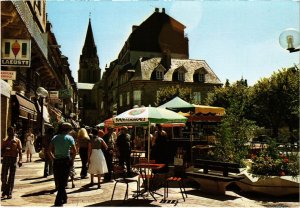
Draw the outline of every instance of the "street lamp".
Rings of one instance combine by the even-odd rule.
[[[44,100],[44,98],[48,96],[48,91],[42,87],[38,87],[36,91],[36,93],[40,99],[41,101],[40,100],[41,112],[40,117],[41,121],[40,132],[41,132],[41,136],[43,136],[44,126],[43,110]]]
[[[300,47],[300,34],[298,30],[291,28],[289,28],[285,30],[280,34],[279,40],[279,44],[280,42],[281,47],[289,51],[290,53],[299,51],[300,50],[299,45]]]

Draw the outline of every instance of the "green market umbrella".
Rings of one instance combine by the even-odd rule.
[[[169,109],[175,111],[183,111],[185,112],[192,111],[196,108],[195,107],[194,105],[189,103],[177,96],[171,100],[167,102],[162,105],[159,106],[159,108],[164,108]]]

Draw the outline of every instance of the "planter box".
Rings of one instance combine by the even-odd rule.
[[[256,192],[270,195],[275,196],[283,196],[297,194],[299,195],[299,188],[300,176],[295,177],[287,176],[255,176],[249,173],[245,170],[241,173],[245,178],[235,183],[240,187],[241,191],[248,192]]]

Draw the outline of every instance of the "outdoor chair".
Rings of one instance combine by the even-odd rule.
[[[180,191],[182,195],[183,200],[185,201],[185,198],[187,198],[187,196],[184,184],[184,178],[180,177],[172,176],[173,177],[168,177],[165,182],[164,191],[164,199],[165,201],[168,196],[168,191],[170,182],[171,183],[175,183],[173,182],[177,183],[180,189]]]
[[[126,184],[126,190],[125,194],[124,199],[123,201],[127,199],[128,199],[128,191],[129,183],[135,182],[136,184],[137,182],[137,198],[138,198],[140,191],[139,187],[139,183],[138,180],[131,178],[126,178],[127,173],[123,167],[115,164],[113,166],[113,175],[115,182],[114,188],[112,194],[111,200],[112,202],[113,198],[117,184],[120,183]]]

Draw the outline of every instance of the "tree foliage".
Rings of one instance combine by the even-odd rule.
[[[246,117],[246,115],[249,111],[249,98],[250,100],[249,93],[249,88],[247,85],[247,80],[241,79],[241,80],[236,82],[231,85],[230,85],[228,81],[224,88],[215,88],[214,92],[208,93],[208,96],[206,102],[207,104],[213,106],[224,107],[226,110],[226,114],[232,113],[240,118]]]
[[[246,80],[242,79],[231,85],[228,80],[224,88],[217,88],[214,92],[209,94],[206,102],[210,105],[224,107],[226,110],[226,114],[222,120],[220,127],[217,132],[218,139],[218,143],[216,144],[216,148],[213,154],[213,157],[218,160],[241,163],[242,159],[246,158],[248,154],[248,149],[244,144],[248,142],[256,135],[254,134],[258,131],[258,127],[256,126],[254,121],[249,120],[246,116],[250,109],[249,103],[250,96],[249,92],[249,88]]]
[[[270,78],[266,78],[262,79],[256,84],[252,88],[251,92],[252,114],[252,119],[257,121],[258,124],[264,126],[273,130],[273,136],[276,137],[278,136],[278,129],[281,127],[288,126],[290,131],[299,127],[299,70],[296,66],[295,68],[285,69],[280,70],[282,71],[274,72]]]
[[[175,97],[177,96],[186,101],[190,103],[193,103],[193,99],[192,92],[191,88],[185,87],[179,88],[175,86],[168,86],[170,87],[166,87],[160,88],[157,92],[157,99],[156,106],[159,106],[169,101]]]
[[[239,118],[231,113],[225,115],[220,126],[217,131],[218,142],[216,143],[215,150],[213,156],[216,160],[229,162],[233,162],[238,163],[242,165],[243,159],[247,158],[248,154],[248,146],[244,145],[251,140],[255,135],[259,128],[255,124],[255,122],[244,118]]]
[[[234,84],[230,84],[228,80],[223,88],[216,88],[214,92],[209,93],[206,103],[210,105],[224,107],[226,110],[226,114],[231,114],[231,113],[241,119],[247,118],[246,119],[255,121],[257,125],[264,127],[268,129],[272,129],[273,134],[272,137],[278,137],[278,129],[284,127],[288,127],[290,132],[299,127],[299,69],[295,67],[287,69],[283,69],[273,73],[271,77],[262,79],[252,87],[247,87],[247,80],[242,79]]]

